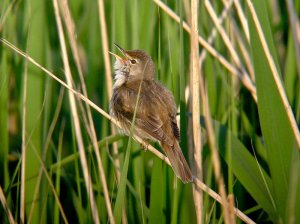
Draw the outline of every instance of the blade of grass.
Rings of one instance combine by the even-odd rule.
[[[64,135],[64,129],[65,123],[63,122],[60,128],[59,140],[58,145],[58,151],[57,160],[59,165],[56,172],[55,188],[55,192],[56,190],[58,196],[60,196],[61,189],[61,168],[60,163],[62,155],[62,146]],[[58,224],[59,223],[59,208],[57,204],[55,204],[54,209],[54,223]]]
[[[299,39],[300,27],[299,20],[295,11],[295,7],[293,1],[289,0],[286,1],[286,2],[289,18],[290,25],[291,27],[291,31],[294,43],[295,52],[296,56],[295,60],[296,60],[297,69],[298,73],[298,77],[300,80],[300,52]]]
[[[76,195],[78,194],[72,190],[71,192],[72,198],[72,202],[74,206],[76,213],[78,217],[78,223],[88,223],[87,213],[85,211],[85,207],[84,209],[82,205],[82,201],[80,197],[80,196]]]
[[[164,223],[164,219],[163,202],[163,193],[162,188],[163,188],[162,184],[164,183],[163,179],[162,170],[162,164],[160,160],[156,158],[153,159],[153,164],[151,177],[151,181],[150,204],[150,211],[148,223],[151,224]]]
[[[28,69],[23,70],[22,74],[28,73],[27,86],[23,88],[27,88],[26,105],[22,104],[21,108],[26,107],[26,117],[24,117],[26,124],[26,126],[22,134],[26,135],[24,141],[26,142],[31,141],[33,146],[39,149],[39,154],[42,154],[41,146],[42,142],[42,127],[43,123],[42,118],[44,90],[43,88],[44,82],[44,77],[37,76],[41,71],[34,66],[28,63]],[[24,8],[25,12],[22,18],[22,24],[24,33],[22,37],[26,40],[23,44],[23,47],[25,44],[26,51],[42,62],[44,62],[45,57],[44,46],[46,44],[45,33],[45,19],[43,11],[45,6],[44,2],[33,0],[35,1],[25,2]],[[35,189],[36,185],[39,184],[37,178],[40,165],[36,159],[36,157],[32,150],[32,147],[29,146],[21,153],[25,153],[24,158],[26,160],[22,160],[23,178],[24,178],[21,189],[24,195],[20,197],[23,202],[23,211],[19,210],[22,214],[23,221],[25,221],[25,212],[28,218],[27,221],[38,222],[44,222],[41,219],[41,205],[40,203],[44,196],[42,188],[40,189],[39,194],[40,200],[34,201]],[[32,8],[35,10],[33,14]],[[31,208],[35,208],[32,211]]]
[[[142,202],[146,203],[145,194],[145,181],[144,162],[144,157],[141,152],[140,146],[135,143],[132,147],[132,153],[140,153],[140,156],[134,158],[134,159],[131,164],[132,164],[132,168],[131,172],[132,172],[133,183],[135,190],[138,194],[139,196],[139,200],[135,203],[139,203],[136,205],[140,205]],[[137,217],[139,223],[146,223],[146,219],[144,215],[143,207],[141,206],[136,206],[138,207],[134,209],[137,214],[136,215],[136,219]]]
[[[267,32],[265,27],[264,31],[263,31],[258,15],[259,15],[261,20],[264,13],[264,18],[265,26],[267,26],[270,30],[267,16],[266,18],[267,12],[265,7],[254,7],[253,3],[256,3],[256,1],[250,2],[252,1],[247,0],[248,7],[251,14],[250,18],[253,23],[253,32],[255,32],[254,38],[260,41],[260,46],[264,49],[262,52],[266,59],[265,61],[268,63],[268,69],[273,79],[277,89],[278,89],[278,93],[284,107],[285,112],[286,112],[289,123],[294,135],[295,140],[299,151],[300,149],[300,135],[297,123],[294,116],[290,106],[284,89],[280,80],[279,67],[274,59],[274,53],[273,56],[266,41],[265,35],[271,35],[267,33],[263,33]],[[257,16],[256,11],[259,10],[264,10],[264,12],[260,12]]]
[[[274,221],[287,223],[288,220],[286,215],[287,201],[290,196],[289,188],[293,187],[289,185],[292,177],[291,172],[294,150],[300,149],[300,134],[292,112],[286,97],[286,95],[281,83],[279,66],[276,62],[275,48],[271,34],[270,24],[267,15],[266,5],[260,1],[254,0],[253,2],[247,1],[250,12],[249,17],[250,38],[254,64],[258,95],[258,110],[260,119],[260,123],[264,139],[267,152],[267,156],[273,185],[273,191],[272,191],[276,206],[276,213],[277,217],[272,220]]]
[[[7,159],[9,155],[9,116],[13,116],[9,114],[9,79],[10,67],[8,64],[8,52],[4,49],[0,49],[1,59],[1,64],[0,68],[1,72],[0,79],[0,143],[1,147],[0,154],[0,183],[6,190],[9,185],[10,180],[9,173],[8,161]]]
[[[179,216],[182,211],[179,214],[179,210],[180,202],[179,204],[180,198],[180,194],[182,190],[182,185],[178,183],[178,181],[179,180],[175,179],[173,185],[172,199],[171,206],[172,206],[171,211],[171,222],[169,223],[174,224],[179,223],[179,219],[178,221]]]
[[[15,4],[16,0],[12,0],[14,1],[5,1],[6,2],[2,4],[2,12],[0,18],[0,33],[2,33],[2,30],[5,24],[6,20],[7,19],[9,14],[13,8],[14,4]],[[6,3],[7,2],[8,6],[6,7],[5,3]]]
[[[300,83],[298,82],[297,71],[297,66],[298,66],[294,59],[295,59],[296,55],[294,45],[293,37],[291,33],[291,31],[289,34],[287,46],[287,51],[285,61],[285,65],[284,74],[288,74],[284,76],[284,83],[286,91],[287,96],[290,102],[294,104],[294,108],[297,108],[297,92],[300,92],[299,89]]]
[[[49,185],[55,199],[61,213],[62,218],[64,222],[64,223],[68,223],[68,221],[65,214],[64,210],[60,202],[58,195],[56,193],[55,188],[52,182],[50,175],[48,173],[44,163],[42,160],[42,159],[39,154],[39,153],[36,148],[30,140],[28,143],[32,149],[33,152],[36,157],[36,158],[38,162],[41,166],[45,175],[47,182]]]
[[[129,140],[126,148],[126,152],[124,161],[122,169],[120,182],[116,199],[116,202],[114,208],[114,214],[115,222],[118,224],[121,222],[122,212],[123,208],[123,204],[125,196],[126,190],[126,184],[128,171],[130,155],[131,143],[131,137],[129,137]]]
[[[276,213],[276,208],[274,207],[272,195],[268,189],[272,190],[272,183],[270,178],[267,174],[265,170],[259,167],[253,157],[243,145],[234,135],[232,132],[218,122],[214,120],[214,127],[218,144],[220,147],[220,153],[226,162],[228,163],[229,161],[227,156],[228,146],[227,142],[230,141],[232,150],[231,153],[231,162],[232,170],[234,174],[243,185],[253,198],[257,201],[259,205],[273,217]]]
[[[295,150],[293,153],[291,161],[290,179],[288,193],[289,191],[289,196],[287,200],[286,217],[288,223],[298,223],[300,219],[299,208],[300,210],[300,202],[299,204],[300,196],[300,162],[299,153]]]

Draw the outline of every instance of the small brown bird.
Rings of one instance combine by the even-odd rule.
[[[129,135],[138,95],[140,89],[139,101],[136,111],[136,115],[134,123],[134,130],[133,134],[145,140],[153,140],[159,142],[169,160],[176,175],[185,183],[192,181],[192,174],[179,146],[180,134],[176,120],[176,105],[172,94],[169,90],[154,79],[155,71],[155,67],[151,57],[141,50],[125,50],[116,44],[115,45],[125,57],[123,58],[111,52],[117,59],[114,65],[115,73],[114,75],[115,83],[113,87],[113,94],[110,103],[110,113],[120,124],[125,133]]]

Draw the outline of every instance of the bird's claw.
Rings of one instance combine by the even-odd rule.
[[[141,144],[142,146],[145,151],[147,151],[149,146],[149,142],[145,141],[142,143]]]

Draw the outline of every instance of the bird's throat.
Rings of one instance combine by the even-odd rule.
[[[125,83],[126,81],[126,74],[123,72],[118,70],[116,71],[115,72],[115,78],[114,76],[115,82],[113,87],[115,87],[113,88],[119,87]]]

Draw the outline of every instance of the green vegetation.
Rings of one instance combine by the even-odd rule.
[[[170,166],[161,157],[159,144],[151,143],[154,147],[145,152],[141,144],[117,133],[115,124],[108,117],[113,75],[114,58],[109,55],[109,61],[104,59],[109,51],[119,53],[112,43],[117,43],[125,49],[143,49],[152,57],[157,69],[157,79],[173,92],[178,107],[181,135],[181,148],[191,167],[194,165],[192,124],[191,76],[191,35],[186,26],[191,20],[190,1],[153,1],[139,0],[117,1],[72,0],[66,5],[64,0],[42,1],[1,0],[0,9],[0,223],[63,223],[124,222],[133,223],[196,223],[200,216],[196,207],[198,198],[193,194],[193,184],[183,184],[175,176]],[[234,221],[238,223],[253,221],[259,223],[300,223],[300,136],[299,132],[300,114],[300,53],[299,30],[300,0],[286,1],[269,0],[213,1],[200,1],[198,24],[200,56],[200,75],[205,81],[200,92],[207,93],[214,138],[209,134],[202,95],[200,101],[201,121],[202,161],[203,179],[209,190],[197,180],[194,185],[203,190],[202,223],[225,223],[224,208],[210,192],[210,188],[219,194],[219,181],[215,177],[216,160],[212,158],[212,140],[217,149],[227,196],[234,197],[233,203],[228,204],[240,210]],[[220,26],[213,18],[214,12],[220,20]],[[171,15],[164,6],[168,6],[176,15]],[[213,11],[208,11],[211,3]]]

